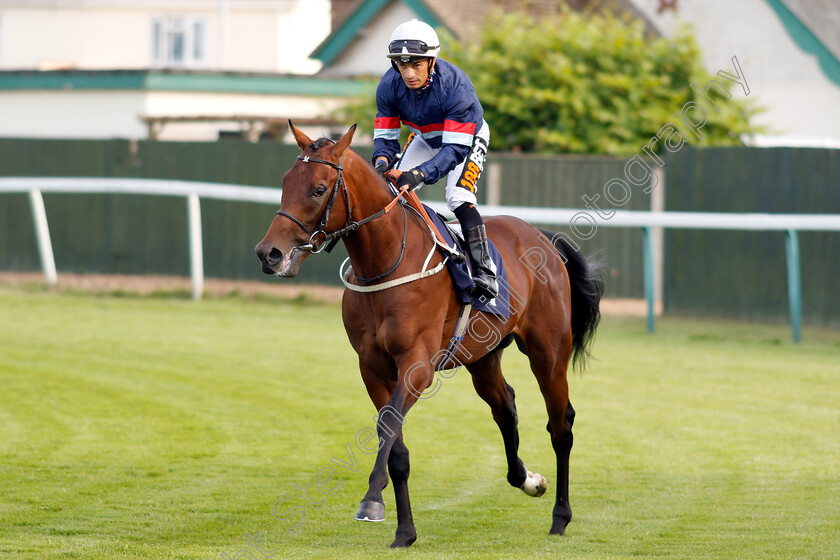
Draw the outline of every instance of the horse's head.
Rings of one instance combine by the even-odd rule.
[[[348,216],[345,185],[343,180],[342,155],[350,145],[356,126],[351,127],[337,143],[325,138],[313,141],[290,123],[290,127],[302,152],[294,164],[283,177],[282,184],[283,189],[280,208],[262,241],[256,246],[255,251],[261,262],[263,272],[283,277],[293,277],[297,275],[301,262],[313,252],[317,252],[323,247],[328,232],[341,228]]]

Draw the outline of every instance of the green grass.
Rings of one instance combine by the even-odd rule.
[[[412,456],[411,498],[420,539],[408,550],[388,551],[396,525],[392,492],[386,488],[386,522],[361,524],[351,519],[365,490],[372,458],[355,448],[355,433],[373,423],[373,410],[357,372],[355,357],[344,334],[338,306],[230,298],[195,302],[169,298],[101,297],[0,288],[0,559],[223,558],[247,558],[245,535],[258,533],[272,558],[837,558],[840,550],[840,332],[805,330],[803,344],[791,345],[786,327],[661,319],[656,336],[645,335],[643,320],[605,318],[588,371],[571,377],[572,400],[577,411],[571,480],[571,501],[575,515],[565,538],[548,537],[554,478],[554,459],[545,430],[545,409],[525,359],[511,347],[503,363],[508,380],[517,390],[523,461],[549,478],[549,494],[537,500],[507,486],[501,438],[486,406],[475,394],[465,371],[445,380],[440,393],[411,410],[404,430]],[[306,506],[308,520],[294,535],[287,532],[298,518],[276,519],[271,506],[286,494],[292,495],[276,512],[305,504],[292,485],[306,486],[320,507]],[[315,489],[316,473],[331,464],[341,478],[341,488],[326,497]],[[330,462],[332,458],[348,461],[347,443],[360,467],[354,472]]]

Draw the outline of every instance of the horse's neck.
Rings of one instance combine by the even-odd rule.
[[[345,245],[355,274],[360,277],[371,277],[380,274],[396,263],[402,253],[402,244],[405,239],[407,247],[403,262],[411,260],[409,256],[425,244],[412,241],[421,231],[416,220],[397,203],[387,214],[363,225],[345,239]],[[362,173],[350,191],[351,205],[354,220],[358,221],[382,211],[393,200],[394,195],[384,182],[374,173]]]
[[[375,214],[387,206],[393,199],[393,194],[390,189],[377,173],[365,169],[355,175],[359,178],[353,180],[352,185],[348,183],[351,210],[354,220],[359,221]],[[375,219],[372,223],[380,221]],[[345,177],[345,182],[349,178]]]

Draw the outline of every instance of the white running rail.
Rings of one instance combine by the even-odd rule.
[[[645,291],[648,307],[648,330],[653,333],[654,325],[652,228],[712,229],[786,232],[786,244],[789,302],[794,342],[800,339],[801,289],[797,231],[840,231],[840,215],[820,214],[715,213],[631,211],[622,210],[554,209],[511,206],[482,206],[482,215],[513,215],[531,223],[570,226],[584,221],[589,228],[606,227],[644,228],[644,257]],[[200,198],[274,204],[280,205],[282,189],[217,183],[157,179],[34,177],[0,177],[0,193],[27,193],[30,199],[43,271],[48,285],[57,283],[57,274],[42,193],[102,193],[184,197],[187,201],[192,295],[194,299],[201,299],[204,284],[202,237],[200,213]],[[444,203],[429,202],[429,206],[439,212],[448,213]]]

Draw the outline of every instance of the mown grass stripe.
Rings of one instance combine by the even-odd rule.
[[[360,525],[351,519],[366,486],[372,458],[355,448],[354,436],[375,414],[357,372],[356,358],[344,335],[338,306],[227,298],[195,302],[169,298],[118,298],[0,289],[0,558],[219,558],[247,549],[246,534],[262,533],[261,541],[280,558],[371,558],[385,554],[396,524],[392,493],[386,489],[386,522]],[[413,507],[420,537],[409,554],[414,558],[701,558],[828,558],[840,548],[840,509],[837,467],[840,460],[840,333],[810,330],[801,345],[788,344],[785,326],[665,319],[654,337],[645,334],[643,320],[604,318],[589,371],[570,377],[572,401],[578,411],[571,471],[571,500],[575,515],[565,539],[548,538],[555,463],[545,430],[545,408],[524,357],[509,349],[503,365],[509,383],[517,389],[523,461],[549,478],[548,497],[532,500],[506,484],[502,441],[485,404],[475,395],[466,370],[445,381],[440,393],[411,410],[404,427],[411,453]],[[295,535],[287,532],[291,522],[272,517],[272,505],[287,493],[308,511],[308,520]],[[334,495],[320,496],[314,486],[316,472],[332,466],[344,484]],[[321,507],[307,506],[293,488],[308,484]],[[355,470],[338,465],[332,458],[359,465]]]

